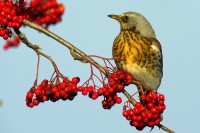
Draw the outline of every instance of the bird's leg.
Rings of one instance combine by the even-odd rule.
[[[88,63],[88,62],[85,58],[85,56],[78,56],[75,52],[73,46],[72,49],[71,48],[70,53],[74,59],[74,60],[78,60],[82,62],[83,63]]]

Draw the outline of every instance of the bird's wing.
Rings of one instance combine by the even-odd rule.
[[[152,50],[153,48],[158,55],[159,53],[158,60],[159,62],[161,67],[160,68],[163,74],[163,58],[162,51],[162,47],[159,41],[155,38],[152,40]]]

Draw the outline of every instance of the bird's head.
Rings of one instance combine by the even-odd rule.
[[[152,27],[146,18],[142,15],[136,12],[127,12],[125,13],[124,13],[120,15],[113,15],[115,14],[107,15],[110,17],[116,20],[120,23],[121,29],[122,30],[132,30],[136,33],[144,37],[149,38],[154,38],[155,36],[155,35],[154,31]]]

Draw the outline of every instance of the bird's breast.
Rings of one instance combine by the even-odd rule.
[[[141,81],[147,84],[151,87],[155,89],[159,87],[162,75],[158,60],[155,53],[155,51],[152,47],[152,43],[146,39],[141,37],[138,35],[130,31],[123,31],[117,36],[113,44],[113,48],[112,50],[113,56],[115,59],[116,64],[118,68],[119,69],[124,70],[130,73],[136,80]]]

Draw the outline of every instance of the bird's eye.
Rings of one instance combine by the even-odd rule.
[[[125,15],[125,17],[124,15],[122,19],[125,23],[128,22],[129,17]]]

